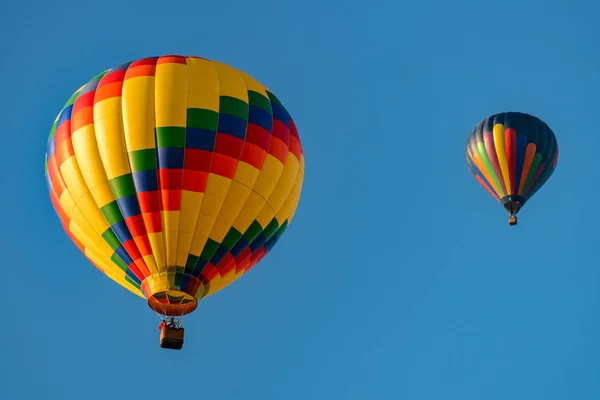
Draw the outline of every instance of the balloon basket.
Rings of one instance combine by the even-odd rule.
[[[183,344],[184,334],[184,328],[163,326],[161,329],[160,338],[160,348],[173,349],[178,350],[182,348]]]
[[[515,216],[509,218],[509,225],[512,226],[517,225],[517,217]]]

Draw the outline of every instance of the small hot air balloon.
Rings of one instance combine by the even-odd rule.
[[[509,214],[509,225],[517,225],[517,214],[527,201],[542,187],[552,174],[556,167],[559,153],[556,137],[547,124],[535,117],[524,113],[507,112],[494,115],[485,119],[474,128],[468,138],[466,148],[466,159],[471,172],[477,180],[505,209]]]
[[[57,116],[49,135],[46,158],[46,174],[52,202],[68,236],[94,265],[111,279],[147,301],[149,307],[165,318],[161,324],[161,347],[180,349],[183,343],[183,329],[178,317],[194,312],[200,300],[224,288],[256,265],[273,247],[287,228],[299,202],[304,177],[304,156],[297,129],[288,112],[273,93],[247,74],[222,63],[197,57],[168,55],[141,59],[102,72],[74,93]]]

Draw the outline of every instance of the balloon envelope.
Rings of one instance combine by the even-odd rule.
[[[67,234],[91,262],[110,278],[135,294],[148,300],[149,306],[160,314],[178,316],[192,312],[200,299],[219,291],[249,270],[271,250],[288,226],[298,205],[304,174],[304,155],[296,127],[290,115],[272,92],[247,74],[217,61],[185,56],[163,56],[143,59],[121,65],[101,73],[74,93],[57,116],[50,133],[46,152],[46,174],[52,202]]]
[[[507,112],[494,115],[485,119],[474,128],[467,139],[466,153],[467,163],[471,172],[479,183],[512,215],[516,215],[521,208],[546,182],[552,174],[557,164],[558,158],[558,147],[556,138],[552,130],[541,120],[528,114],[515,112]]]

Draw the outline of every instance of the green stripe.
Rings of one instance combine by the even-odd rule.
[[[112,253],[114,254],[111,257],[111,261],[116,265],[124,272],[128,271],[128,267],[121,259],[116,253]]]
[[[219,243],[209,238],[206,242],[203,249],[201,254],[200,257],[201,258],[205,260],[210,260],[216,251],[219,246]]]
[[[264,230],[258,221],[254,220],[250,226],[243,235],[246,240],[250,243]]]
[[[230,251],[232,250],[232,249],[242,236],[242,233],[232,227],[227,234],[223,240],[222,245]]]
[[[537,168],[540,163],[542,158],[542,154],[541,153],[537,153],[534,157],[534,158],[531,165],[524,185],[523,184],[523,189],[522,194],[528,193],[527,192],[530,183],[535,175]]]
[[[187,127],[204,129],[212,131],[216,131],[218,124],[218,113],[214,111],[205,109],[196,108],[187,109],[187,119],[186,123]]]
[[[248,119],[248,104],[241,100],[233,97],[225,96],[221,96],[220,99],[219,112],[221,113],[235,116],[247,121]]]
[[[502,186],[499,181],[494,169],[490,161],[486,151],[485,146],[483,142],[478,142],[477,147],[478,153],[482,159],[487,171],[491,176],[495,183],[498,189],[501,193],[501,197],[505,196]]]
[[[125,279],[125,280],[137,289],[139,290],[141,286],[132,279],[128,276],[126,274]]]
[[[185,141],[186,127],[156,127],[156,142],[158,148],[185,148]]]
[[[129,152],[129,156],[132,172],[136,172],[148,170],[153,170],[157,169],[156,155],[156,151],[153,147],[149,149],[145,149]]]
[[[278,221],[274,217],[264,230],[265,242],[271,238],[274,233],[275,235],[279,227]]]
[[[120,241],[110,227],[102,234],[102,237],[111,248],[113,251],[120,247],[121,246],[121,242]]]
[[[259,93],[254,91],[248,91],[249,100],[249,104],[252,106],[258,107],[266,111],[272,115],[272,109],[270,100],[266,97]]]
[[[114,202],[109,203],[101,208],[100,210],[107,220],[108,224],[112,226],[121,221],[123,217],[116,201],[112,201]]]
[[[120,199],[132,195],[136,193],[134,182],[131,173],[126,174],[109,180],[109,184],[111,187],[116,198],[116,199]]]

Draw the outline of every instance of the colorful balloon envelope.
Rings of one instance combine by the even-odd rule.
[[[525,204],[548,180],[556,168],[559,152],[556,137],[547,124],[535,117],[524,113],[507,112],[494,115],[485,119],[473,129],[467,140],[466,155],[468,165],[475,178],[505,209],[510,214],[509,223],[514,226],[517,222],[517,214]]]
[[[247,74],[222,63],[197,57],[169,55],[139,59],[102,72],[74,93],[60,112],[52,127],[47,145],[46,174],[52,202],[67,234],[92,263],[111,279],[147,301],[149,306],[159,314],[173,316],[189,314],[196,309],[198,301],[224,288],[253,267],[273,248],[288,226],[299,202],[304,177],[304,156],[297,129],[290,115],[274,94]]]

